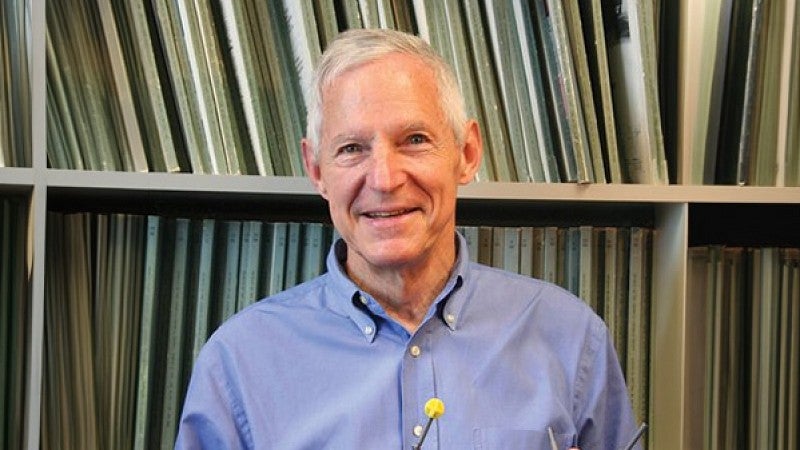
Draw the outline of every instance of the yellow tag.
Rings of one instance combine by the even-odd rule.
[[[444,414],[445,410],[444,402],[438,398],[433,398],[429,399],[425,404],[424,409],[426,416],[432,419],[437,419]]]

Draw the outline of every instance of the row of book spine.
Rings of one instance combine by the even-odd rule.
[[[222,321],[257,300],[325,272],[325,256],[337,233],[326,224],[176,218],[119,214],[49,213],[48,231],[42,432],[42,448],[80,448],[171,448],[192,364],[203,343]],[[569,227],[464,227],[471,258],[526,274],[552,272],[555,281],[584,295],[588,303],[607,319],[641,416],[647,417],[649,318],[649,228]]]
[[[692,153],[691,182],[695,184],[727,184],[773,186],[800,186],[800,11],[796,0],[780,1],[750,0],[719,0],[715,1],[689,3],[684,25],[688,42],[702,42],[688,49],[681,71],[686,83],[684,123],[688,131],[684,145]]]
[[[26,1],[5,1],[0,4],[0,75],[0,167],[25,167],[31,165],[31,109],[29,71],[28,60],[29,26]]]
[[[15,450],[21,449],[23,444],[22,433],[24,427],[27,366],[26,344],[28,340],[29,322],[27,275],[25,272],[27,223],[27,206],[23,199],[10,197],[0,197],[0,448]]]
[[[67,0],[55,0],[47,3],[47,107],[48,159],[51,167],[75,169],[278,175],[303,175],[298,143],[305,130],[305,102],[303,95],[323,48],[342,30],[366,27],[392,28],[415,33],[429,41],[454,67],[471,116],[478,118],[484,130],[486,151],[480,181],[663,183],[669,182],[660,119],[655,35],[657,11],[653,0],[564,2],[553,0],[449,0],[438,2],[415,0],[371,0],[298,2],[294,0],[223,2],[94,1],[77,10]]]
[[[703,358],[695,373],[703,378],[703,409],[702,447],[710,450],[736,448],[758,449],[769,448],[784,449],[799,448],[798,422],[800,415],[800,276],[800,249],[796,248],[703,246],[689,248],[689,302],[700,307],[700,315],[705,323],[698,323],[705,342],[698,342],[698,346],[704,345]]]
[[[321,274],[333,228],[319,223],[277,223],[114,214],[50,214],[48,218],[48,243],[45,312],[45,354],[42,429],[42,447],[63,449],[124,448],[148,449],[172,447],[185,390],[193,361],[212,330],[226,318],[262,297]]]

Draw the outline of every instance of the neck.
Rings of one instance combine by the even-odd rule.
[[[387,313],[391,317],[412,334],[418,328],[436,297],[443,289],[453,267],[455,259],[455,252],[451,251],[446,257],[440,257],[421,267],[409,267],[382,269],[373,267],[363,268],[347,266],[348,275],[360,288],[374,297]]]

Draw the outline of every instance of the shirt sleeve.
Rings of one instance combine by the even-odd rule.
[[[198,359],[192,374],[185,399],[176,442],[174,449],[213,449],[228,450],[253,448],[248,422],[221,361],[208,343]]]
[[[628,391],[618,358],[606,326],[601,320],[597,319],[590,324],[576,382],[576,404],[578,439],[580,448],[615,450],[622,448],[635,434],[636,426]],[[639,443],[634,449],[641,449]]]

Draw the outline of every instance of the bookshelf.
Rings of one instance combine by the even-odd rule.
[[[686,301],[688,245],[710,243],[721,234],[725,242],[742,242],[752,238],[754,229],[737,225],[739,219],[763,214],[766,219],[758,222],[756,232],[769,240],[797,246],[798,217],[800,213],[800,187],[712,186],[708,185],[558,184],[487,182],[464,186],[459,193],[459,222],[496,225],[584,224],[647,225],[654,227],[651,318],[650,407],[649,449],[701,448],[692,428],[701,420],[702,400],[694,395],[703,376],[687,369],[687,363],[697,352],[690,324],[699,323],[695,306]],[[40,449],[41,433],[44,332],[46,231],[48,211],[75,211],[149,213],[178,210],[190,215],[283,220],[326,220],[325,205],[304,177],[252,176],[80,171],[47,168],[46,110],[45,1],[30,0],[31,167],[0,167],[0,196],[22,196],[28,203],[28,253],[24,264],[29,275],[29,334],[25,350],[27,354],[26,399],[22,449]],[[691,152],[686,150],[679,162],[679,173],[687,174],[691,163]]]

